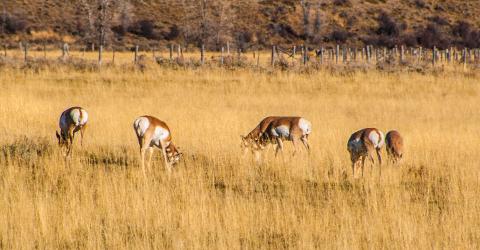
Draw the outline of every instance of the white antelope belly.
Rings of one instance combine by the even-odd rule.
[[[288,127],[283,125],[276,127],[271,130],[273,136],[276,137],[281,137],[288,138],[290,135],[290,131]]]

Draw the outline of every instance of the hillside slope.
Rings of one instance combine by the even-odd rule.
[[[211,49],[217,49],[228,42],[242,47],[261,46],[273,44],[286,45],[308,43],[313,45],[343,43],[359,46],[365,44],[392,46],[396,44],[432,46],[444,47],[454,46],[480,47],[480,19],[476,13],[480,13],[480,1],[462,0],[270,0],[252,0],[200,1],[190,0],[172,1],[168,0],[158,1],[131,0],[111,2],[107,14],[108,25],[107,42],[122,45],[140,44],[144,45],[155,44],[179,43],[197,46],[203,42]],[[23,39],[33,43],[45,40],[52,42],[63,40],[80,43],[97,43],[98,11],[97,1],[93,0],[61,1],[55,0],[4,0],[0,22],[0,33],[5,41],[12,43]]]

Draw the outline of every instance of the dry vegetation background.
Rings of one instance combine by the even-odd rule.
[[[395,249],[474,249],[480,247],[479,151],[479,72],[452,70],[424,74],[414,73],[383,73],[375,71],[338,73],[320,70],[312,73],[260,72],[250,69],[228,70],[207,68],[192,70],[153,67],[140,71],[122,67],[106,67],[99,71],[81,71],[59,66],[35,71],[1,68],[0,85],[0,248],[97,248],[278,249],[288,248]],[[248,132],[266,115],[299,115],[308,118],[314,126],[310,141],[313,150],[311,155],[302,152],[293,157],[289,142],[283,156],[275,159],[272,151],[266,152],[266,161],[258,166],[251,157],[241,158],[239,136]],[[352,179],[346,141],[352,132],[371,125],[385,131],[397,128],[405,137],[406,149],[405,158],[399,166],[384,165],[380,179],[378,169],[367,166],[365,179]],[[146,182],[138,165],[138,147],[132,127],[133,119],[142,114],[151,114],[167,122],[172,130],[174,142],[180,146],[186,158],[169,177],[165,171],[158,151]],[[57,147],[54,135],[60,113],[66,108],[78,104],[89,111],[90,118],[84,148],[77,143],[71,163],[66,165]]]

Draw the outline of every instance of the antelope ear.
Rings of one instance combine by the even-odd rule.
[[[56,133],[56,137],[59,141],[60,140],[60,136],[57,130]]]

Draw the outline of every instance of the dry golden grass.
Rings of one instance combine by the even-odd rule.
[[[150,68],[143,72],[126,71],[121,68],[106,68],[100,72],[77,72],[61,68],[33,72],[1,69],[0,85],[0,248],[104,248],[257,249],[300,248],[379,249],[423,249],[430,248],[463,249],[480,247],[479,151],[480,93],[477,76],[460,72],[433,75],[409,74],[356,73],[345,76],[322,72],[307,74],[283,73],[262,73],[246,70],[228,71],[211,69],[181,70]],[[275,159],[272,151],[266,152],[266,161],[258,165],[249,157],[241,158],[239,134],[246,134],[266,115],[299,115],[308,118],[314,126],[310,141],[313,150],[310,156],[303,152],[291,157],[292,146],[288,142],[283,156]],[[397,129],[405,136],[406,156],[400,166],[384,165],[380,179],[378,168],[367,166],[365,179],[352,179],[346,142],[351,133],[360,128],[373,126],[382,130]],[[152,114],[169,123],[174,141],[185,154],[184,160],[169,177],[164,168],[158,150],[146,182],[138,165],[138,147],[132,127],[133,119],[142,114]],[[79,104],[89,111],[90,118],[84,148],[76,144],[74,155],[69,164],[65,163],[57,147],[54,135],[60,113],[66,108]]]

